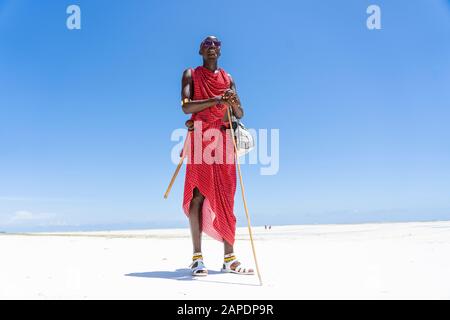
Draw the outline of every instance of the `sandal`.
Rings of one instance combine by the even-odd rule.
[[[193,260],[189,267],[191,268],[191,272],[192,276],[206,276],[208,273],[208,271],[205,266],[203,260],[202,254],[200,253],[194,253]]]
[[[224,260],[223,267],[220,271],[227,273],[232,273],[244,275],[252,275],[254,274],[254,270],[250,268],[243,268],[241,265],[241,261],[240,263],[232,252],[231,254],[229,254],[225,255]]]

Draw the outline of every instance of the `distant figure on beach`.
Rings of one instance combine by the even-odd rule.
[[[219,241],[224,243],[224,259],[222,271],[239,274],[254,274],[254,269],[243,267],[234,254],[234,248],[236,225],[236,219],[234,213],[234,199],[236,188],[236,166],[234,158],[234,152],[228,120],[227,108],[231,107],[233,115],[239,119],[243,117],[243,111],[233,78],[223,69],[218,67],[218,60],[221,54],[221,42],[216,36],[209,36],[201,42],[199,52],[203,59],[203,65],[194,69],[189,68],[184,71],[182,78],[182,109],[185,114],[192,114],[191,119],[194,124],[194,130],[188,131],[187,160],[183,205],[183,210],[189,219],[193,244],[193,254],[192,263],[190,267],[194,276],[206,276],[208,272],[203,260],[201,245],[202,231]],[[214,161],[206,158],[205,154],[212,157]]]

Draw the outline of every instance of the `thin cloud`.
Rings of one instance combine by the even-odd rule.
[[[38,213],[32,212],[28,210],[20,210],[5,216],[0,221],[0,225],[5,226],[36,226],[40,227],[47,226],[65,226],[69,224],[55,214],[47,213]]]
[[[41,197],[33,197],[13,196],[0,196],[0,201],[6,201],[17,202],[21,201],[46,202],[85,202],[85,200],[74,199],[66,198],[55,198],[49,197],[51,198]]]

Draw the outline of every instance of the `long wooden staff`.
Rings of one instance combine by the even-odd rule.
[[[240,179],[241,191],[243,201],[246,215],[248,224],[248,228],[252,247],[254,258],[255,263],[259,280],[260,281],[260,285],[262,285],[262,280],[259,268],[257,261],[255,246],[254,245],[252,232],[251,227],[250,219],[246,202],[245,195],[245,191],[242,177],[240,167],[238,156],[238,152],[235,139],[234,136],[234,130],[232,124],[231,117],[230,106],[227,106],[228,118],[230,126],[230,129],[234,147],[236,163],[237,163],[239,178]]]
[[[186,125],[188,128],[187,136],[186,137],[180,158],[180,160],[176,169],[174,173],[167,189],[164,195],[164,199],[167,199],[173,184],[179,172],[187,153],[185,149],[186,149],[187,142],[189,138],[190,131],[194,130],[193,129],[193,122],[192,120],[188,120],[187,122],[186,120]]]

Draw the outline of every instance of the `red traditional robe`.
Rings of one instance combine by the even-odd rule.
[[[223,128],[229,128],[229,124],[222,120],[227,110],[226,105],[218,104],[191,115],[195,125],[194,131],[189,131],[189,142],[186,147],[188,160],[186,171],[183,204],[184,213],[188,216],[190,203],[193,196],[193,191],[196,186],[205,198],[202,209],[202,231],[213,238],[220,241],[225,240],[233,246],[235,239],[236,219],[233,211],[236,186],[236,171],[233,145],[230,135],[230,131]],[[227,73],[222,69],[217,72],[213,72],[199,65],[192,73],[194,92],[193,100],[200,100],[220,96],[230,87],[230,80]],[[215,133],[220,132],[222,139],[211,139],[207,131],[212,128],[216,129]],[[219,157],[223,160],[212,162],[203,157],[204,153]],[[201,123],[201,130],[198,128]],[[202,148],[198,149],[199,144]]]

